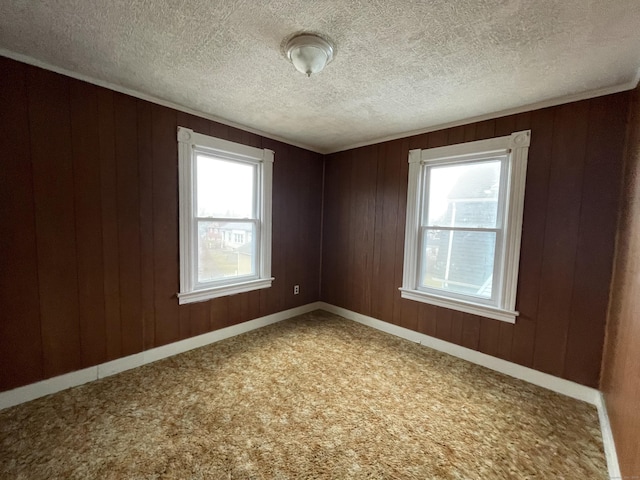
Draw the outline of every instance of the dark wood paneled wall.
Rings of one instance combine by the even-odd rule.
[[[329,155],[325,160],[325,195],[321,300],[339,306],[595,388],[598,384],[613,258],[625,131],[629,94],[622,93],[462,126]],[[532,129],[532,141],[529,153],[517,309],[521,312],[515,325],[403,299],[398,292],[402,279],[408,162],[408,150],[416,148],[428,148],[505,135],[524,129]]]
[[[318,300],[323,157],[317,154],[0,57],[0,150],[2,154],[0,174],[0,391],[5,390]],[[208,302],[179,306],[176,296],[179,286],[177,145],[176,130],[178,124],[206,134],[275,151],[273,198],[273,286],[269,289],[217,299]],[[293,297],[293,284],[300,284],[301,293]]]
[[[640,478],[640,214],[640,87],[634,91],[631,107],[628,136],[623,200],[617,246],[611,301],[607,329],[601,388],[604,392],[620,466],[623,478]]]

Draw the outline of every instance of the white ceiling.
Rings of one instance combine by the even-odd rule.
[[[640,64],[640,0],[231,0],[1,0],[0,5],[0,53],[146,98],[151,98],[324,153],[501,112],[632,88],[637,84]],[[302,30],[320,33],[335,41],[338,55],[324,71],[310,79],[297,72],[281,53],[282,39]]]

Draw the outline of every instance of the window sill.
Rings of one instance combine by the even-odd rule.
[[[519,312],[500,309],[495,307],[479,304],[438,296],[415,290],[400,288],[402,298],[430,304],[459,311],[514,324]]]
[[[271,287],[274,278],[267,278],[265,279],[260,279],[229,285],[186,292],[181,292],[177,294],[179,300],[179,304],[183,304],[200,302],[215,298]]]

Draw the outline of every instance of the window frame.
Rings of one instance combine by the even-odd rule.
[[[403,275],[403,283],[400,289],[402,298],[408,299],[512,323],[520,313],[515,309],[518,277],[527,164],[531,133],[529,129],[506,136],[428,149],[414,149],[409,152],[409,166]],[[422,224],[427,203],[429,171],[436,166],[481,162],[480,161],[502,157],[501,189],[498,207],[498,220],[500,235],[496,234],[496,252],[494,256],[494,276],[499,273],[499,278],[493,278],[492,293],[495,297],[489,300],[459,293],[420,287],[419,271],[422,265],[421,252],[423,230],[430,228]],[[462,231],[474,229],[461,227]]]
[[[188,128],[177,127],[179,173],[180,291],[177,295],[180,304],[184,304],[204,301],[214,298],[270,287],[274,279],[271,275],[272,187],[274,152],[268,149],[261,149],[198,133]],[[204,282],[198,282],[198,222],[210,217],[197,217],[197,175],[196,171],[197,157],[199,153],[228,161],[255,165],[254,192],[254,218],[244,219],[233,217],[224,220],[230,223],[255,223],[255,233],[254,238],[256,262],[254,275]],[[212,221],[219,220],[211,217]]]

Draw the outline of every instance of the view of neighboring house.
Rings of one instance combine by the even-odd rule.
[[[248,275],[252,275],[254,271],[253,224],[240,222],[200,222],[199,241],[198,271],[199,281]]]
[[[443,213],[430,221],[430,225],[426,230],[427,236],[425,258],[423,262],[423,286],[444,289],[461,293],[477,295],[487,298],[491,297],[494,261],[495,241],[495,233],[483,229],[496,224],[499,187],[499,172],[493,162],[478,164],[459,175],[446,197],[447,206]],[[455,230],[437,229],[443,227],[456,228]]]
[[[213,248],[224,249],[236,249],[248,243],[252,243],[253,228],[252,224],[248,223],[228,222],[202,222],[200,226],[200,237],[203,241],[204,246],[209,249]]]

